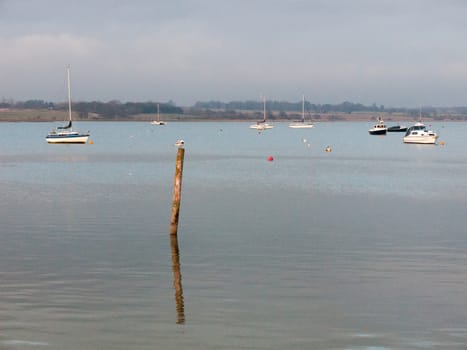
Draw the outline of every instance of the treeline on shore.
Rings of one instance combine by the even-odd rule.
[[[435,107],[411,108],[399,107],[401,108],[391,107],[387,108],[383,105],[378,105],[375,103],[369,106],[358,103],[354,103],[346,101],[339,104],[314,104],[308,101],[304,101],[304,108],[307,113],[321,114],[338,113],[343,113],[350,114],[358,112],[387,113],[391,114],[395,113],[404,114],[408,116],[417,116],[421,113],[428,116],[434,117],[443,114],[447,114],[467,115],[467,107]],[[259,101],[232,101],[227,103],[218,101],[210,101],[206,102],[197,102],[190,110],[194,111],[198,110],[223,111],[236,111],[236,112],[256,110],[261,111],[263,108],[263,102]],[[286,112],[301,112],[302,108],[302,101],[293,102],[281,101],[267,101],[267,111]]]
[[[116,100],[107,102],[94,101],[90,102],[73,102],[73,111],[80,119],[103,120],[140,120],[151,119],[157,112],[158,104],[160,113],[173,120],[208,119],[247,120],[262,117],[263,101],[240,101],[222,102],[218,101],[198,102],[189,107],[177,107],[174,102],[121,102]],[[315,104],[305,101],[305,112],[314,119],[341,120],[351,120],[363,115],[402,115],[408,118],[417,118],[421,113],[426,118],[438,119],[467,120],[467,107],[440,107],[406,108],[386,108],[382,105],[373,104],[369,107],[359,103],[345,102],[338,104]],[[55,103],[42,100],[12,101],[3,100],[0,104],[0,111],[11,110],[34,110],[67,111],[68,103]],[[267,101],[267,119],[285,120],[299,117],[302,109],[302,101],[293,102],[281,101]]]
[[[90,119],[90,115],[96,115],[103,119],[126,118],[133,115],[146,114],[155,114],[159,104],[159,109],[160,113],[169,114],[183,114],[183,109],[177,106],[171,101],[166,103],[144,102],[130,102],[122,103],[118,101],[102,102],[96,100],[91,102],[73,102],[73,111],[79,114],[80,119]],[[68,103],[56,103],[39,100],[27,100],[29,101],[9,103],[5,102],[0,103],[0,108],[7,109],[33,109],[42,110],[44,109],[60,111],[66,111],[68,108]]]

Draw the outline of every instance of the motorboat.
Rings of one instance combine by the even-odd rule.
[[[289,128],[299,129],[308,128],[313,128],[314,126],[311,120],[307,121],[305,121],[304,108],[304,96],[302,96],[302,119],[299,121],[295,121],[289,124]]]
[[[412,126],[408,128],[402,142],[407,143],[430,144],[435,144],[438,137],[437,133],[433,131],[428,129],[422,122],[417,122]]]
[[[370,129],[368,131],[370,135],[384,135],[386,134],[388,129],[381,117],[378,117],[377,123]]]
[[[388,127],[387,132],[406,132],[408,128],[407,126],[396,125],[394,126]]]
[[[263,119],[256,122],[256,124],[254,124],[250,125],[249,129],[254,129],[260,131],[262,131],[268,129],[272,129],[274,126],[266,122],[266,99],[264,96],[263,101]]]
[[[47,134],[46,139],[47,142],[52,144],[65,143],[86,144],[90,135],[89,131],[86,133],[81,133],[72,129],[72,122],[71,99],[70,76],[70,66],[67,66],[67,76],[68,98],[68,112],[69,120],[67,124],[63,126],[57,127]]]

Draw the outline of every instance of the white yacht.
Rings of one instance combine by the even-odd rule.
[[[427,128],[422,122],[418,122],[410,127],[408,129],[404,137],[403,136],[403,142],[406,143],[431,144],[435,144],[438,137],[437,133],[433,131],[427,129]]]

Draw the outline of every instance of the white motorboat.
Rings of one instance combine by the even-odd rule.
[[[370,129],[368,131],[370,135],[384,135],[387,133],[387,129],[388,129],[381,117],[378,117],[378,120],[376,124]]]
[[[159,107],[159,102],[157,105],[157,116],[156,120],[151,121],[150,124],[155,125],[166,125],[166,122],[160,120]]]
[[[80,143],[82,144],[87,143],[89,136],[89,132],[85,133],[81,133],[72,129],[72,122],[71,99],[70,76],[70,66],[67,66],[67,79],[68,101],[68,110],[69,120],[67,125],[58,127],[47,134],[46,141],[53,144],[62,143]]]
[[[308,128],[313,128],[314,126],[310,119],[310,121],[305,121],[304,110],[304,96],[302,96],[302,120],[298,121],[295,121],[289,124],[289,128],[299,129]]]
[[[404,137],[403,136],[403,142],[406,143],[431,144],[435,144],[438,137],[437,133],[433,131],[428,129],[422,122],[416,122],[413,126],[409,127]]]
[[[249,129],[253,129],[261,131],[268,129],[272,129],[274,126],[266,122],[266,100],[264,96],[263,101],[263,120],[260,120],[255,124],[250,125]]]

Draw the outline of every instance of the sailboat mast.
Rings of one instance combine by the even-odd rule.
[[[157,103],[157,121],[159,122],[160,121],[159,110],[159,103]]]
[[[266,121],[266,99],[264,95],[263,98],[263,121]]]
[[[71,106],[71,94],[70,77],[70,67],[68,64],[67,69],[67,82],[68,100],[68,105],[69,119],[71,122],[72,117]]]
[[[305,121],[304,108],[304,95],[302,95],[302,118],[303,122]]]

